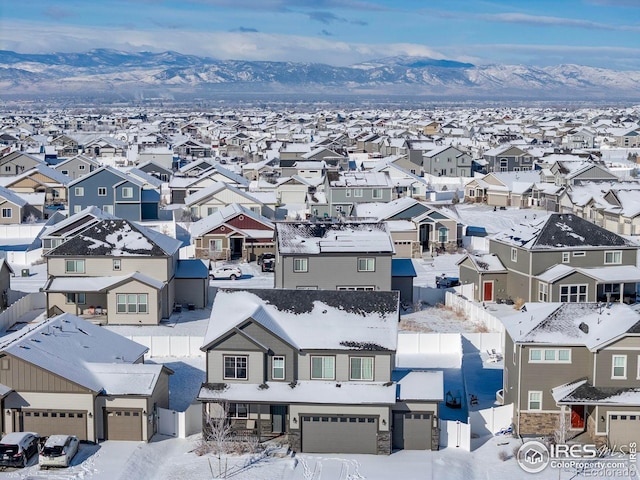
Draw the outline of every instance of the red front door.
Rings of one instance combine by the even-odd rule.
[[[584,429],[585,425],[585,409],[584,405],[572,405],[571,408],[571,429]]]
[[[493,283],[491,282],[484,282],[483,285],[483,301],[493,301]]]

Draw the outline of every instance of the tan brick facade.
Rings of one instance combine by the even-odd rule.
[[[520,413],[519,418],[519,435],[551,435],[558,429],[560,412],[556,413]]]

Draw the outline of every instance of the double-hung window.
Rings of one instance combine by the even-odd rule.
[[[98,196],[106,196],[107,194],[107,188],[105,187],[98,187]]]
[[[122,190],[122,198],[133,198],[133,188],[131,187],[123,187]]]
[[[542,391],[528,391],[528,410],[542,410]]]
[[[2,208],[2,218],[11,218],[12,216],[12,208]]]
[[[372,188],[372,198],[375,199],[382,199],[383,197],[383,193],[382,189],[378,188],[374,188],[373,190]]]
[[[626,371],[627,367],[627,355],[612,355],[612,379],[626,379],[627,377]]]
[[[116,294],[116,311],[120,314],[144,314],[148,313],[148,294]]]
[[[335,379],[335,357],[331,356],[311,356],[311,379],[318,379],[331,380]]]
[[[606,251],[604,254],[604,263],[607,264],[621,264],[622,262],[622,251]]]
[[[69,304],[76,304],[82,305],[86,304],[86,294],[84,293],[67,293],[66,296],[66,303]]]
[[[274,356],[272,359],[272,380],[285,380],[285,356]]]
[[[586,284],[582,285],[562,285],[560,288],[560,302],[570,302],[574,303],[581,302],[587,302],[587,285]]]
[[[350,380],[373,380],[374,374],[373,376],[374,358],[372,357],[350,357]]]
[[[78,197],[84,196],[84,187],[75,187],[74,192],[75,196]]]
[[[244,403],[229,403],[228,417],[231,418],[245,419],[248,418],[248,404]]]
[[[248,356],[230,356],[224,356],[224,378],[227,379],[246,380],[248,377]]]

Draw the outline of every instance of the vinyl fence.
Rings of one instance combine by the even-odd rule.
[[[168,336],[135,335],[126,337],[149,348],[146,357],[186,357],[203,356],[206,354],[199,349],[204,344],[204,337],[200,336]]]
[[[202,404],[191,404],[184,413],[170,409],[158,408],[158,433],[179,438],[186,438],[191,435],[198,433],[202,431]]]
[[[471,425],[469,424],[458,421],[446,420],[440,420],[440,448],[459,448],[466,451],[471,451]]]
[[[46,309],[46,295],[41,292],[34,292],[24,296],[11,305],[4,311],[0,315],[0,332],[5,332],[21,318],[28,313],[34,311],[41,309]]]
[[[445,299],[445,305],[451,307],[457,311],[461,311],[464,315],[472,321],[479,323],[483,323],[491,332],[498,332],[504,335],[504,327],[501,321],[480,305],[473,302],[462,296],[450,292],[446,292]]]
[[[475,411],[471,411],[470,416],[471,434],[474,436],[482,436],[490,434],[494,434],[502,429],[508,428],[513,423],[513,404],[495,407]]]

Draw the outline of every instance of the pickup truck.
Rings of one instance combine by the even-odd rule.
[[[460,282],[458,277],[447,276],[444,274],[436,276],[436,282],[437,288],[449,288],[460,285]]]

